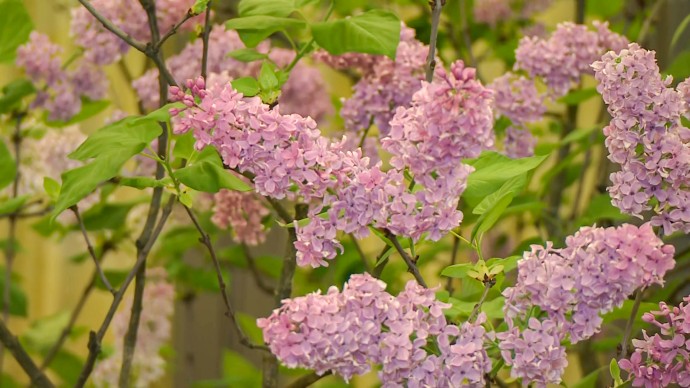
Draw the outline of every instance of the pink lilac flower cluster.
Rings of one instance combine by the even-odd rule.
[[[172,327],[171,320],[174,310],[174,286],[168,282],[166,271],[162,268],[147,269],[147,284],[144,291],[143,302],[144,307],[141,313],[135,352],[132,364],[134,380],[132,387],[147,387],[165,375],[166,361],[160,354],[161,347],[171,339]],[[122,341],[127,331],[131,313],[131,298],[124,302],[113,319],[112,329],[114,336],[117,340],[114,345],[114,353],[107,358],[98,362],[93,373],[93,382],[96,387],[110,387],[117,386],[123,355]]]
[[[620,360],[619,364],[621,368],[629,373],[629,377],[633,379],[633,386],[658,387],[664,387],[676,384],[681,387],[690,387],[690,296],[686,296],[678,306],[669,307],[665,302],[659,304],[660,310],[648,312],[643,315],[643,320],[656,326],[660,332],[650,336],[643,329],[643,340],[632,340],[635,349],[634,353],[627,359]]]
[[[679,230],[690,233],[690,131],[681,125],[681,116],[688,113],[687,96],[687,83],[681,84],[678,92],[670,87],[671,77],[662,78],[653,51],[648,51],[633,43],[627,48],[617,53],[609,52],[592,65],[598,84],[598,90],[602,95],[612,119],[604,131],[610,160],[620,165],[621,170],[611,175],[612,186],[608,188],[613,204],[625,213],[642,218],[643,212],[652,211],[651,223],[656,226],[661,226],[667,235]]]
[[[72,64],[72,70],[65,69],[60,58],[62,50],[59,46],[51,42],[47,35],[32,31],[28,42],[17,49],[17,65],[25,70],[27,76],[35,86],[38,91],[36,97],[32,103],[31,108],[42,108],[48,110],[50,119],[66,121],[80,111],[82,103],[81,98],[85,97],[94,100],[103,98],[107,90],[107,80],[98,68],[84,60],[78,60]]]
[[[491,101],[491,92],[478,82],[472,69],[465,68],[462,62],[456,62],[448,75],[440,69],[439,82],[425,85],[414,97],[411,108],[399,108],[393,121],[390,136],[383,139],[384,147],[393,154],[393,169],[383,173],[380,163],[371,166],[369,158],[363,157],[360,148],[352,151],[345,149],[345,141],[332,142],[322,136],[313,120],[296,115],[281,115],[279,106],[273,110],[257,98],[246,99],[226,84],[204,89],[204,80],[188,81],[187,86],[192,94],[186,94],[178,88],[171,88],[171,99],[183,101],[189,106],[178,119],[178,131],[194,130],[197,149],[211,144],[217,148],[227,167],[252,174],[257,193],[275,198],[300,197],[306,201],[317,200],[309,215],[312,222],[305,226],[297,225],[298,240],[296,244],[298,265],[326,266],[326,259],[333,259],[342,247],[336,237],[337,229],[363,238],[369,234],[369,226],[388,229],[394,234],[419,239],[427,232],[429,239],[438,240],[461,221],[462,213],[457,210],[457,200],[464,190],[471,167],[460,163],[463,158],[474,157],[493,144]],[[413,174],[419,189],[409,188],[404,178],[405,169]],[[328,207],[324,217],[317,216]]]
[[[511,333],[505,335],[513,344],[521,337],[528,342],[539,341],[558,347],[561,340],[569,340],[572,344],[588,338],[599,331],[602,320],[599,315],[619,306],[638,288],[663,283],[663,275],[675,265],[673,258],[674,247],[663,243],[655,234],[648,222],[640,227],[629,224],[608,228],[583,227],[575,234],[566,238],[566,247],[556,250],[550,243],[545,247],[535,245],[518,263],[518,277],[515,286],[507,288],[503,293],[506,299],[504,310]],[[514,374],[526,379],[539,374],[529,368],[543,367],[541,375],[549,376],[550,363],[530,365],[527,361],[532,357],[533,346],[523,347],[508,345],[512,352],[503,354],[507,362],[513,363]],[[520,327],[514,320],[524,320],[535,305],[546,315],[540,331],[519,333],[513,329]],[[553,336],[552,323],[556,328],[560,340],[554,343],[551,339],[537,338],[533,336]],[[546,347],[551,357],[560,354],[560,350]],[[556,379],[546,382],[559,383],[560,373]],[[529,322],[530,329],[536,330],[533,324]],[[548,320],[548,329],[544,328]]]
[[[526,37],[522,38],[516,51],[516,70],[522,70],[528,73],[531,78],[539,77],[543,79],[553,97],[559,97],[565,95],[575,83],[579,82],[583,74],[591,74],[592,70],[590,66],[593,62],[599,60],[604,53],[609,50],[620,50],[629,44],[626,38],[609,30],[607,23],[594,22],[595,31],[591,31],[586,26],[566,22],[558,25],[556,31],[547,39],[536,37]]]
[[[474,324],[467,322],[460,326],[448,324],[442,310],[450,306],[436,300],[433,290],[426,289],[411,280],[397,298],[385,291],[386,284],[368,274],[352,275],[341,291],[332,286],[325,295],[318,293],[283,301],[283,305],[268,317],[259,319],[257,323],[263,332],[265,342],[282,363],[291,368],[299,367],[313,369],[320,375],[330,370],[348,380],[354,376],[370,372],[372,364],[381,364],[379,375],[384,387],[483,386],[484,376],[492,366],[483,345],[485,330],[481,325],[485,318],[483,314]],[[430,347],[438,350],[430,353]]]
[[[292,69],[288,80],[283,86],[279,101],[282,113],[297,113],[303,116],[308,116],[319,122],[332,113],[333,109],[322,74],[317,68],[300,62]],[[238,61],[227,55],[231,52],[245,47],[236,31],[230,30],[226,31],[223,25],[217,25],[212,28],[209,38],[207,69],[209,81],[215,77],[218,82],[229,82],[236,78],[247,76],[257,76],[262,63],[257,61],[247,63]],[[167,62],[169,70],[179,84],[188,79],[196,79],[201,73],[201,62],[203,46],[201,39],[196,39],[190,43],[178,54],[169,58]],[[159,107],[158,69],[150,69],[139,78],[133,81],[133,85],[145,107],[151,109]],[[266,41],[259,44],[257,51],[268,54],[269,58],[279,66],[285,67],[291,62],[295,55],[292,50],[277,48],[270,49],[270,42]]]
[[[530,18],[534,13],[545,10],[554,0],[526,0],[522,1],[518,0],[476,0],[474,6],[474,18],[477,22],[487,24],[494,27],[500,22],[510,20],[511,18],[518,17],[525,19]]]
[[[536,141],[527,127],[527,123],[541,120],[546,110],[545,95],[539,92],[534,80],[509,72],[497,78],[487,87],[494,91],[494,114],[498,117],[505,117],[511,121],[511,125],[506,130],[504,141],[504,148],[507,155],[512,158],[533,156]]]
[[[383,56],[375,56],[364,54],[349,54],[333,57],[322,54],[318,57],[328,63],[335,64],[337,68],[343,68],[346,64],[362,72],[362,78],[353,86],[353,95],[343,101],[343,105],[340,113],[345,122],[346,130],[355,133],[354,138],[373,124],[377,126],[381,135],[386,135],[390,129],[389,122],[395,113],[396,107],[408,107],[412,100],[412,95],[422,87],[421,81],[425,78],[425,65],[429,47],[415,39],[415,31],[403,25],[401,29],[400,41],[397,48],[395,61]]]
[[[213,214],[211,219],[214,224],[222,229],[231,229],[233,233],[233,238],[235,242],[249,245],[257,245],[265,241],[266,237],[266,230],[262,222],[263,218],[269,214],[269,210],[257,199],[255,194],[251,193],[244,193],[228,190],[221,190],[213,196]]]
[[[79,7],[72,10],[71,34],[77,44],[83,48],[85,58],[91,63],[98,65],[105,65],[116,62],[129,50],[128,44],[109,31],[84,7]],[[138,0],[92,0],[92,4],[101,14],[126,33],[137,40],[144,42],[150,41],[150,31],[147,16]],[[155,2],[157,23],[162,35],[169,31],[173,26],[183,19],[190,7],[194,4],[194,0],[158,0]],[[185,23],[181,28],[192,29],[196,23],[203,21],[203,14]]]

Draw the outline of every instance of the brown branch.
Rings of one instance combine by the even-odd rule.
[[[485,301],[491,288],[496,282],[495,278],[489,278],[486,274],[483,282],[485,287],[481,297],[477,304],[474,307],[468,319],[469,323],[470,322],[474,321],[480,311],[481,307]]]
[[[0,320],[0,340],[6,349],[7,348],[17,361],[30,379],[33,386],[40,387],[52,387],[54,386],[44,373],[40,370],[23,348],[16,337],[12,334],[6,326],[4,320]]]
[[[621,344],[621,348],[618,359],[621,359],[627,356],[628,343],[629,343],[633,325],[638,312],[639,308],[642,298],[643,290],[639,289],[636,294],[631,314],[626,324],[624,332],[624,336]]]
[[[213,262],[219,285],[221,295],[226,308],[226,312],[225,314],[231,321],[239,337],[241,343],[245,346],[251,349],[269,351],[268,348],[262,345],[257,345],[251,342],[242,329],[236,318],[236,312],[227,294],[225,282],[222,275],[222,270],[214,248],[213,247],[210,237],[202,227],[193,211],[185,205],[184,208],[195,227],[200,235],[199,241],[205,246],[209,253]]]
[[[115,291],[108,280],[103,271],[100,265],[100,261],[91,243],[86,229],[83,221],[79,212],[77,204],[70,208],[74,213],[81,230],[83,236],[87,246],[87,249],[93,261],[96,268],[96,271],[106,288],[111,294],[115,294]]]
[[[163,44],[171,37],[176,34],[178,30],[183,24],[196,15],[192,13],[190,9],[181,20],[177,23],[167,32],[162,36],[156,45],[156,50],[160,50]]]
[[[241,244],[247,263],[248,267],[255,281],[255,283],[260,289],[268,294],[273,295],[275,292],[275,288],[268,284],[266,284],[258,269],[256,265],[255,260],[246,244]]]
[[[201,75],[206,81],[207,77],[208,57],[208,45],[210,33],[210,23],[211,5],[212,1],[209,0],[207,4],[204,27],[202,38],[203,47],[202,52],[201,71]]]
[[[139,51],[143,53],[148,55],[147,45],[137,40],[125,32],[104,16],[99,12],[94,7],[89,0],[78,0],[105,28],[117,36],[124,41],[129,45]]]
[[[333,371],[327,371],[320,375],[315,372],[309,374],[301,377],[293,382],[294,383],[289,384],[286,388],[305,388],[313,384],[323,378],[331,375]]]
[[[438,33],[438,29],[443,5],[445,5],[445,0],[431,0],[430,4],[432,8],[431,36],[430,39],[428,55],[426,61],[426,82],[432,82],[434,72],[436,65],[436,48]]]
[[[404,260],[408,267],[408,272],[412,273],[417,282],[425,288],[429,288],[428,287],[421,274],[416,264],[416,260],[410,257],[410,255],[403,249],[398,240],[396,236],[386,229],[385,233],[388,238],[392,243],[395,248]]]

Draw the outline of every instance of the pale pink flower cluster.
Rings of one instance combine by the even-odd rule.
[[[690,233],[690,130],[681,125],[681,115],[688,115],[687,95],[688,81],[680,85],[678,91],[670,87],[671,77],[662,78],[655,59],[655,53],[644,49],[635,43],[617,53],[609,52],[592,65],[599,83],[598,90],[602,95],[612,119],[604,131],[610,160],[620,165],[621,170],[611,175],[612,186],[608,188],[613,204],[624,212],[642,218],[645,212],[652,212],[651,223],[662,228],[667,235],[680,230]]]
[[[574,235],[567,237],[565,248],[555,250],[549,242],[545,247],[533,245],[531,252],[525,252],[522,260],[518,261],[518,277],[515,286],[506,288],[503,293],[506,299],[504,310],[509,328],[508,333],[499,333],[496,337],[509,343],[501,345],[503,357],[513,368],[513,376],[523,378],[523,384],[534,382],[539,386],[544,386],[548,383],[559,383],[563,369],[567,363],[561,341],[566,340],[575,343],[590,337],[599,331],[602,321],[600,315],[620,306],[636,289],[654,284],[663,284],[663,275],[676,265],[673,259],[674,247],[663,242],[655,233],[648,222],[640,227],[628,224],[609,228],[583,227]],[[528,328],[519,331],[518,321],[525,321],[534,305],[547,315],[541,322],[533,318],[528,320]],[[549,361],[545,362],[531,362],[536,357]]]
[[[384,387],[430,387],[461,386],[480,387],[485,385],[484,376],[492,367],[483,345],[486,330],[481,326],[485,319],[483,313],[475,323],[464,322],[460,327],[447,322],[442,310],[451,306],[436,300],[434,290],[425,289],[413,281],[408,282],[405,290],[395,297],[385,291],[385,283],[366,274],[352,276],[341,291],[332,286],[325,295],[318,293],[283,301],[283,305],[269,316],[258,320],[257,324],[263,331],[265,342],[282,363],[291,368],[299,367],[313,369],[320,375],[330,370],[348,380],[354,376],[370,372],[372,364],[381,364],[379,375]],[[437,352],[429,352],[428,347],[436,348]]]
[[[542,11],[549,7],[553,0],[476,0],[474,4],[474,18],[477,22],[487,24],[494,27],[500,22],[506,21],[515,18],[519,18],[528,19],[535,13]]]
[[[34,108],[42,108],[48,110],[50,119],[66,121],[81,110],[82,102],[80,98],[84,97],[94,100],[103,98],[107,90],[107,80],[101,70],[86,60],[78,59],[71,65],[71,69],[65,69],[60,58],[63,49],[50,41],[49,37],[33,30],[28,42],[18,48],[16,64],[24,69],[27,76],[35,86],[37,90],[36,97],[30,106]]]
[[[105,65],[116,62],[129,50],[128,44],[109,31],[84,7],[76,7],[72,11],[71,34],[77,44],[83,48],[85,58],[91,63],[98,65]],[[139,0],[91,0],[92,5],[106,18],[136,40],[150,42],[150,29],[147,16]],[[156,0],[155,5],[157,24],[162,36],[182,19],[195,1],[191,0]],[[203,22],[203,15],[199,15],[183,24],[182,28],[191,30],[195,24]]]
[[[174,310],[174,299],[175,293],[173,285],[168,282],[166,271],[162,268],[152,268],[147,270],[147,281],[143,297],[143,304],[132,366],[133,376],[132,387],[145,388],[150,386],[165,374],[165,361],[160,352],[161,348],[170,340],[172,332],[172,318]],[[98,361],[93,372],[93,381],[96,387],[113,387],[118,386],[118,380],[122,362],[123,350],[123,340],[127,331],[130,318],[132,302],[131,298],[124,302],[114,317],[111,329],[115,337],[114,352],[108,358]]]
[[[235,242],[249,245],[257,245],[265,241],[266,237],[266,229],[262,222],[264,218],[271,212],[258,199],[254,193],[245,193],[234,191],[224,189],[213,195],[213,214],[211,219],[214,224],[222,229],[231,229],[233,233],[233,238]]]

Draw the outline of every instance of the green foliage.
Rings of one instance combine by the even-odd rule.
[[[30,32],[33,28],[33,24],[29,15],[21,0],[5,0],[0,3],[0,63],[12,62],[16,57],[16,52],[17,48],[28,40]]]
[[[241,77],[231,81],[231,83],[233,88],[245,96],[250,97],[256,96],[260,91],[260,87],[258,81],[253,77]]]
[[[200,14],[206,10],[210,1],[211,0],[196,0],[192,6],[191,6],[189,11],[193,14],[196,15]]]
[[[2,169],[0,169],[0,190],[10,185],[14,181],[16,174],[16,169],[15,162],[7,146],[4,141],[0,138],[0,166],[2,166]]]
[[[28,80],[24,78],[18,78],[4,86],[2,90],[3,95],[0,99],[0,113],[5,114],[17,109],[22,99],[36,92],[36,91],[32,83]]]
[[[267,59],[268,57],[266,54],[258,52],[256,49],[250,48],[244,48],[229,52],[227,56],[242,62],[250,62]]]
[[[106,100],[93,101],[82,97],[82,103],[80,112],[73,116],[68,121],[51,121],[47,119],[47,111],[46,114],[46,122],[49,126],[58,128],[77,124],[94,116],[106,109],[110,104],[110,102]]]
[[[690,77],[690,51],[685,51],[679,54],[678,54],[665,71],[665,73],[673,76],[677,80],[682,80],[686,78]]]
[[[624,4],[624,0],[609,0],[605,1],[597,0],[586,0],[586,5],[585,5],[587,13],[594,16],[598,18],[603,18],[610,17],[614,15],[618,14],[623,10]]]
[[[0,216],[9,214],[15,212],[20,209],[29,197],[28,195],[23,195],[13,198],[9,199],[0,203]]]
[[[690,15],[687,15],[680,24],[679,24],[674,33],[670,43],[669,50],[672,52],[681,37],[690,24]]]
[[[318,0],[274,0],[270,1],[260,0],[241,0],[238,6],[239,15],[242,17],[258,15],[266,15],[278,17],[287,17],[299,10],[304,6],[318,2]]]
[[[623,382],[620,375],[620,369],[617,361],[614,357],[610,362],[609,366],[610,374],[614,381],[614,387],[617,387],[623,384]]]
[[[251,187],[232,172],[224,169],[222,162],[217,152],[214,148],[209,147],[204,150],[204,156],[184,168],[175,171],[174,175],[180,182],[193,189],[204,192],[215,193],[224,188],[236,191],[250,191]]]
[[[12,276],[10,287],[10,298],[9,313],[16,316],[25,317],[27,316],[28,306],[27,296],[18,283],[18,279]],[[3,267],[0,271],[0,290],[4,290],[5,286],[5,270]],[[4,298],[0,298],[0,311],[4,311]]]
[[[223,356],[223,378],[218,380],[208,380],[199,382],[194,384],[194,388],[237,387],[256,387],[261,386],[261,372],[250,362],[245,359],[239,354],[230,350],[226,350]]]
[[[396,15],[388,11],[372,10],[360,15],[338,20],[315,23],[311,25],[312,33],[317,44],[332,54],[342,54],[348,52],[356,52],[385,55],[394,60],[400,33],[400,21]]]
[[[126,219],[130,211],[138,202],[129,202],[127,203],[101,203],[91,208],[82,214],[82,217],[85,228],[89,231],[104,230],[116,230],[122,228],[122,226],[126,224]]]
[[[256,47],[262,41],[274,33],[283,30],[290,28],[302,28],[306,26],[305,21],[289,18],[264,15],[258,15],[254,16],[247,16],[231,19],[225,23],[226,29],[238,30],[240,37],[247,47]]]
[[[596,387],[599,376],[604,368],[605,367],[600,367],[602,368],[597,369],[581,379],[580,381],[575,384],[570,387],[572,388],[587,388]]]
[[[564,96],[559,98],[557,102],[563,103],[567,105],[577,105],[594,97],[599,95],[595,87],[591,87],[589,88],[577,89],[570,92]]]

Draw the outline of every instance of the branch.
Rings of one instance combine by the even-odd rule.
[[[457,235],[453,234],[453,245],[452,249],[450,265],[454,265],[456,262],[457,255],[459,248],[460,243],[460,239]],[[447,292],[448,292],[450,296],[453,292],[453,278],[449,277],[447,281],[446,288]]]
[[[275,292],[275,288],[270,285],[265,283],[263,278],[260,273],[256,265],[255,260],[246,244],[241,244],[247,263],[248,267],[254,279],[256,284],[260,289],[268,294],[273,295]]]
[[[99,259],[97,256],[88,236],[85,226],[79,212],[77,205],[73,205],[71,209],[75,215],[85,241],[87,245],[87,249],[89,253],[92,258],[96,268],[96,271],[106,288],[111,294],[115,294],[115,291],[108,280],[103,271],[100,265]]]
[[[282,205],[279,201],[273,198],[266,196],[265,198],[274,209],[278,215],[283,221],[286,224],[290,224],[296,219],[300,219],[306,217],[306,214],[302,217],[295,216],[295,218],[293,218]]]
[[[41,370],[46,370],[64,344],[67,338],[71,333],[74,326],[89,296],[94,289],[99,271],[95,269],[89,282],[82,292],[82,294],[75,308],[72,313],[68,322],[64,329],[63,329],[59,338],[48,352],[43,361],[40,367]],[[114,247],[107,240],[102,247],[99,261],[102,261],[107,252]]]
[[[481,297],[477,304],[474,307],[468,319],[468,323],[474,321],[480,311],[481,307],[485,301],[491,288],[496,282],[495,278],[489,278],[486,274],[483,282],[485,287]]]
[[[201,75],[206,81],[207,77],[207,73],[208,53],[208,44],[210,32],[210,20],[211,6],[212,0],[208,0],[207,7],[205,17],[204,28],[202,38],[203,47],[202,52]]]
[[[135,287],[131,310],[130,318],[127,331],[124,338],[122,360],[118,383],[120,388],[125,388],[131,386],[131,372],[140,321],[143,304],[143,298],[146,280],[146,266],[145,262],[138,268],[135,279]]]
[[[139,51],[147,55],[148,55],[147,49],[147,45],[137,40],[122,30],[96,10],[89,0],[78,0],[106,29],[110,31],[124,41],[129,45]]]
[[[4,346],[8,349],[20,365],[30,379],[33,386],[40,387],[55,387],[52,383],[40,369],[36,365],[29,355],[25,351],[18,340],[9,330],[6,326],[4,320],[0,320],[0,340]]]
[[[389,249],[392,249],[388,245],[384,245],[384,246],[379,254],[378,254],[376,258],[375,265],[372,272],[372,276],[378,279],[380,278],[383,271],[388,262],[388,257],[380,263],[382,257],[387,253]]]
[[[199,241],[207,248],[213,262],[219,285],[222,298],[226,308],[226,312],[225,314],[231,321],[239,337],[241,343],[245,346],[251,349],[269,351],[267,347],[261,345],[257,345],[251,342],[242,329],[236,318],[236,312],[230,301],[226,291],[226,285],[222,275],[222,270],[218,259],[209,236],[204,230],[190,207],[184,206],[184,208],[200,235]]]
[[[315,372],[301,377],[286,387],[287,388],[305,388],[313,384],[323,378],[332,375],[332,371],[329,370],[320,375]]]
[[[434,71],[436,66],[436,62],[435,58],[436,54],[436,48],[438,33],[438,29],[443,5],[445,5],[445,0],[431,0],[430,3],[432,7],[432,11],[431,34],[429,46],[429,50],[426,62],[426,81],[432,83]]]
[[[161,37],[157,44],[155,48],[156,50],[160,50],[163,44],[171,37],[176,34],[179,28],[187,21],[197,15],[192,13],[190,9],[180,21],[176,24],[166,33]]]
[[[637,315],[642,298],[642,289],[637,291],[630,317],[627,322],[625,327],[624,336],[621,344],[621,348],[618,359],[620,359],[627,356],[628,342],[629,344],[633,324]]]
[[[408,267],[408,272],[412,273],[415,278],[419,284],[425,288],[429,288],[428,287],[422,276],[419,271],[416,265],[416,260],[410,257],[408,253],[404,250],[397,239],[397,236],[396,236],[386,229],[385,233],[407,265]]]
[[[115,296],[102,324],[97,332],[91,331],[88,345],[89,353],[86,361],[75,387],[80,388],[84,386],[93,369],[97,357],[100,352],[101,342],[123,298],[126,291],[139,269],[144,263],[150,251],[161,232],[172,210],[177,197],[171,196],[168,202],[162,212],[158,223],[150,234],[148,239],[145,244],[141,248],[137,250],[137,261],[126,277]]]

